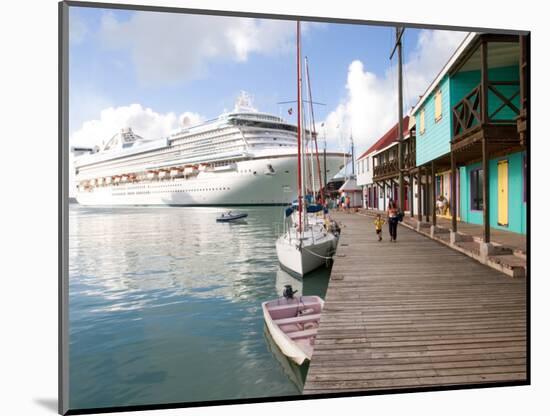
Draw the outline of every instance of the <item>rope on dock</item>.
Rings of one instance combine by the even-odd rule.
[[[315,256],[322,258],[326,260],[331,260],[333,256],[334,255],[332,255],[328,257],[320,255],[304,247],[303,248],[304,250]]]

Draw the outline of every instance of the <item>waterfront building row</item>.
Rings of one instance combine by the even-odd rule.
[[[484,225],[484,242],[490,243],[490,228],[501,229],[525,235],[527,227],[528,171],[527,136],[528,40],[526,36],[471,33],[466,37],[403,122],[404,132],[404,184],[405,188],[404,211],[422,221],[429,221],[436,226],[439,215],[452,219],[452,231],[457,232],[457,221]],[[363,207],[385,210],[389,198],[398,199],[398,137],[396,124],[357,159],[358,183],[363,189]]]

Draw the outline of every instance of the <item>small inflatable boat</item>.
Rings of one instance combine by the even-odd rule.
[[[216,219],[217,222],[229,222],[245,218],[249,215],[246,213],[236,212],[232,212],[230,211],[226,213],[224,213],[218,217]]]

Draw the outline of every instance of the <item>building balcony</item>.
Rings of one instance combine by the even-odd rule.
[[[373,178],[376,182],[376,180],[384,180],[393,178],[399,176],[399,169],[398,160],[399,159],[395,158],[374,167],[373,174]],[[416,156],[415,152],[404,155],[404,170],[408,170],[415,167],[416,161]]]
[[[478,84],[455,105],[452,110],[452,128],[453,136],[451,142],[451,147],[454,152],[473,150],[478,146],[482,139],[486,140],[491,152],[521,146],[518,126],[520,114],[519,103],[520,86],[518,81],[487,81],[487,88],[484,94],[482,83]]]

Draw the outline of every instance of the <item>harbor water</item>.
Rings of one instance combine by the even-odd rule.
[[[275,249],[275,241],[282,226],[283,207],[243,207],[250,216],[240,223],[216,223],[215,218],[223,212],[222,208],[162,207],[92,208],[71,204],[69,220],[69,307],[70,407],[74,409],[284,396],[301,394],[306,369],[297,367],[282,356],[265,332],[260,302],[280,296],[284,284],[290,283],[303,294],[324,296],[330,271],[322,268],[298,281],[279,269]]]

